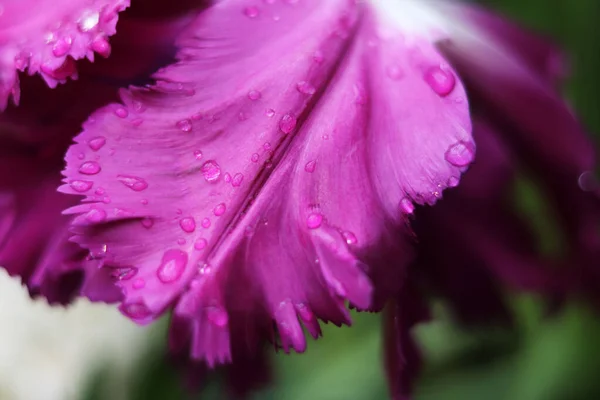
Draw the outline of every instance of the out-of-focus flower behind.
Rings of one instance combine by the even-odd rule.
[[[0,399],[5,400],[78,400],[98,374],[102,373],[108,384],[103,390],[106,398],[127,400],[127,390],[143,355],[148,351],[152,330],[144,330],[132,324],[115,310],[99,304],[93,304],[81,298],[68,308],[50,306],[42,299],[32,301],[18,281],[9,277],[4,271],[0,271],[0,291],[2,298],[0,304]]]

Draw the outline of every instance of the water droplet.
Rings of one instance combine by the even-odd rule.
[[[95,191],[94,193],[99,196],[103,196],[106,192],[106,190],[104,188],[100,187],[98,187]]]
[[[580,189],[586,192],[590,192],[595,190],[598,188],[599,184],[597,179],[592,171],[584,171],[578,178],[578,185]]]
[[[309,229],[314,229],[318,228],[322,225],[323,217],[320,213],[312,213],[308,215],[306,222]]]
[[[114,270],[111,274],[112,277],[120,281],[129,280],[131,279],[137,274],[138,270],[136,267],[121,267],[123,268],[118,268]]]
[[[262,96],[261,92],[257,90],[250,90],[252,91],[248,92],[248,98],[253,101],[259,100]]]
[[[100,36],[96,38],[92,41],[91,46],[92,50],[96,52],[105,58],[109,56],[111,52],[111,47],[109,43],[106,39],[106,38]]]
[[[314,160],[307,162],[304,168],[306,172],[312,173],[315,171],[316,165],[316,161]]]
[[[176,249],[170,249],[165,252],[162,258],[161,263],[157,270],[157,275],[160,281],[164,283],[170,283],[179,279],[183,273],[187,264],[188,256],[186,252]]]
[[[105,144],[106,142],[106,138],[102,136],[98,136],[89,140],[88,145],[93,151],[97,151],[101,149]]]
[[[101,209],[97,209],[95,208],[88,211],[85,216],[85,219],[93,223],[99,223],[103,221],[107,218],[107,214],[105,210]]]
[[[201,159],[203,155],[202,151],[198,150],[195,150],[193,153],[194,157],[198,160],[200,160]]]
[[[150,316],[151,312],[146,305],[140,302],[135,303],[123,304],[119,307],[124,314],[129,317],[135,320],[139,320],[144,319]]]
[[[274,116],[275,114],[275,110],[273,109],[268,109],[265,111],[265,115],[270,118]]]
[[[186,244],[186,240],[184,238],[180,238],[177,240],[177,244],[181,246],[185,245]]]
[[[453,90],[456,84],[456,79],[452,71],[446,70],[438,66],[434,66],[436,67],[432,67],[426,71],[424,79],[429,85],[438,95],[443,97],[449,95]]]
[[[75,192],[82,193],[86,192],[92,188],[94,182],[82,180],[74,180],[69,183],[69,185]]]
[[[190,233],[194,232],[194,231],[196,227],[196,223],[193,217],[185,217],[180,220],[180,225],[181,229],[185,232]]]
[[[300,93],[304,94],[311,95],[315,94],[316,90],[316,88],[309,83],[305,81],[300,81],[302,82],[297,83],[297,89]]]
[[[122,175],[117,175],[117,179],[124,185],[129,188],[135,191],[143,191],[148,187],[148,183],[142,178],[136,176]]]
[[[204,178],[207,182],[216,182],[219,178],[221,174],[221,170],[219,166],[216,161],[212,160],[208,160],[202,165],[201,170],[202,174]]]
[[[266,142],[263,144],[263,148],[266,150],[270,150],[271,149],[271,145],[270,142]]]
[[[181,120],[176,123],[176,127],[183,132],[184,132],[188,133],[192,131],[192,123],[190,119],[185,119]]]
[[[214,207],[214,209],[213,212],[215,216],[221,216],[225,213],[226,209],[226,207],[225,203],[221,203]]]
[[[141,220],[141,222],[142,226],[148,229],[152,227],[154,224],[154,220],[148,217],[147,217]]]
[[[250,7],[246,7],[244,10],[244,14],[248,17],[251,18],[255,18],[259,15],[259,11],[257,7],[251,6]]]
[[[202,250],[207,247],[207,243],[206,239],[202,238],[200,238],[195,242],[194,247],[197,250]]]
[[[256,163],[257,162],[259,161],[259,157],[260,157],[258,153],[253,153],[251,157],[251,161]]]
[[[450,188],[453,188],[459,185],[460,180],[459,178],[455,176],[451,176],[448,180],[447,182],[447,186]]]
[[[71,48],[73,40],[71,36],[69,36],[60,39],[54,43],[52,53],[53,51],[53,55],[57,57],[61,57],[67,54]]]
[[[285,114],[281,119],[279,126],[280,130],[285,134],[287,134],[293,131],[296,126],[297,121],[295,117],[290,114]]]
[[[133,281],[132,285],[133,289],[137,289],[138,290],[143,288],[147,285],[146,284],[145,280],[141,278],[137,278],[137,279]]]
[[[93,175],[97,174],[101,171],[101,167],[100,166],[97,162],[93,161],[89,161],[81,164],[78,170],[81,174],[89,175]]]
[[[473,145],[466,142],[461,141],[454,144],[449,147],[445,154],[445,159],[451,164],[457,167],[464,167],[468,165],[472,162],[474,158],[474,154]]]
[[[123,107],[117,107],[114,112],[116,116],[117,116],[120,118],[126,118],[129,114],[128,110]]]
[[[386,74],[390,79],[394,80],[398,80],[402,79],[404,75],[402,69],[397,66],[388,66],[386,69]]]
[[[415,208],[412,202],[408,198],[405,198],[401,199],[400,204],[399,206],[402,212],[406,214],[411,214],[413,213]]]
[[[243,180],[244,176],[244,175],[240,173],[237,173],[233,176],[232,181],[232,186],[236,187],[240,186]]]
[[[341,233],[344,239],[348,245],[353,245],[357,243],[358,241],[356,236],[353,232],[347,231]]]
[[[204,218],[201,223],[201,226],[206,229],[210,227],[211,226],[211,222],[209,218]]]
[[[87,32],[93,29],[98,25],[100,14],[96,11],[86,11],[79,20],[78,26],[79,30],[83,32]]]
[[[231,175],[229,173],[225,173],[224,176],[224,181],[227,183],[231,182]]]

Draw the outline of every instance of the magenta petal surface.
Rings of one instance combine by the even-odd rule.
[[[129,0],[44,0],[40,1],[22,0],[9,0],[3,2],[0,18],[0,111],[6,107],[8,99],[12,96],[14,102],[18,104],[20,93],[18,71],[23,71],[30,75],[39,73],[50,87],[54,87],[59,83],[64,83],[68,77],[77,78],[75,60],[86,58],[93,61],[95,53],[105,56],[110,55],[110,46],[107,38],[115,33],[118,13],[129,6]]]
[[[86,192],[82,203],[65,211],[76,216],[73,223],[74,240],[94,254],[102,253],[104,267],[113,269],[125,298],[120,310],[139,323],[150,322],[171,306],[185,327],[193,358],[206,360],[210,366],[232,359],[231,344],[275,321],[274,341],[285,350],[305,351],[306,345],[302,325],[315,337],[320,335],[318,319],[340,323],[351,323],[345,301],[360,309],[378,308],[374,289],[398,293],[402,271],[410,255],[404,240],[406,215],[412,213],[414,202],[434,204],[446,187],[455,185],[475,154],[464,89],[452,69],[425,39],[406,40],[400,31],[386,38],[379,37],[374,26],[379,22],[366,6],[347,0],[290,2],[232,1],[217,3],[199,16],[182,36],[178,62],[156,73],[157,84],[121,92],[122,104],[112,104],[93,114],[67,154],[63,193],[80,194],[69,182],[83,180],[93,182],[95,190]],[[240,330],[235,328],[237,321],[250,321]]]

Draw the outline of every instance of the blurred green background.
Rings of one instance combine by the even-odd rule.
[[[436,321],[419,327],[416,332],[425,354],[427,362],[415,396],[417,400],[600,400],[600,323],[593,314],[582,305],[573,303],[551,318],[542,318],[542,303],[533,296],[522,295],[511,297],[518,324],[514,330],[463,330],[452,322],[442,304],[435,306]],[[256,394],[255,399],[302,400],[306,399],[339,400],[388,399],[387,390],[381,364],[381,340],[379,315],[355,315],[355,326],[351,329],[325,326],[323,340],[309,343],[309,350],[303,355],[274,355],[276,383],[270,389]],[[600,35],[597,30],[600,19],[600,0],[480,0],[528,26],[552,36],[569,51],[573,76],[567,88],[567,96],[592,132],[600,132]],[[139,367],[137,379],[130,388],[130,400],[176,400],[186,398],[180,386],[180,382],[170,367],[162,362],[164,348],[166,320],[154,331],[156,348]],[[103,400],[107,397],[101,372],[86,395],[85,400]],[[540,200],[526,187],[521,193],[526,212],[530,212],[535,219]],[[224,399],[217,377],[198,398],[207,399]]]

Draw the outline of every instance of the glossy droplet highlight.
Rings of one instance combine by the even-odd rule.
[[[311,95],[315,94],[316,90],[316,88],[308,82],[304,81],[300,81],[302,82],[297,83],[297,89],[300,93],[304,94]]]
[[[201,226],[206,229],[210,227],[211,226],[211,222],[209,218],[204,218],[201,223]]]
[[[132,285],[133,289],[137,289],[138,290],[143,288],[147,285],[146,284],[145,280],[141,278],[137,278],[137,279],[133,281]]]
[[[244,175],[240,173],[236,173],[233,177],[231,182],[232,184],[232,186],[236,187],[240,186],[243,180],[244,176]]]
[[[89,140],[88,145],[93,151],[97,151],[101,149],[106,143],[106,138],[102,136],[98,136],[93,138]]]
[[[94,223],[99,223],[103,221],[107,218],[107,214],[105,210],[101,209],[91,209],[86,213],[85,218],[88,221]]]
[[[147,217],[141,220],[141,222],[142,226],[148,229],[152,227],[154,224],[154,220],[150,218]]]
[[[193,233],[196,228],[196,223],[193,217],[185,217],[180,220],[180,226],[183,231],[189,233]]]
[[[312,173],[315,171],[316,165],[316,161],[313,160],[306,163],[304,168],[306,172]]]
[[[186,252],[176,249],[170,249],[165,252],[162,258],[160,265],[157,270],[157,275],[160,281],[164,283],[170,283],[179,279],[183,273],[187,264],[188,256]]]
[[[452,71],[446,70],[438,66],[430,68],[426,72],[424,78],[429,85],[438,95],[443,97],[449,95],[453,90],[456,84],[456,80],[455,76]]]
[[[111,274],[111,276],[116,279],[120,281],[128,280],[131,279],[137,274],[138,270],[136,267],[124,267],[114,270]]]
[[[275,114],[275,110],[273,109],[268,109],[265,111],[265,115],[270,118],[274,116]]]
[[[124,175],[117,175],[117,179],[124,185],[129,188],[135,191],[143,191],[148,187],[148,183],[142,178],[136,176]]]
[[[358,241],[356,236],[353,232],[347,231],[341,233],[344,239],[348,245],[353,245],[357,243]]]
[[[244,15],[245,15],[250,18],[255,18],[259,15],[259,11],[257,7],[251,6],[249,7],[244,8]]]
[[[259,100],[262,96],[261,92],[257,90],[250,90],[252,91],[248,92],[248,98],[253,101]]]
[[[120,118],[126,118],[129,114],[128,110],[123,107],[117,107],[114,112],[116,116],[117,116]]]
[[[259,157],[260,157],[258,153],[253,153],[251,157],[251,161],[256,163],[257,162],[259,161]]]
[[[82,163],[78,169],[79,173],[87,175],[93,175],[97,174],[101,171],[101,167],[100,166],[97,162],[93,161],[89,161]]]
[[[458,167],[464,167],[468,165],[472,162],[474,158],[474,154],[473,145],[466,142],[461,141],[454,144],[449,147],[445,154],[445,159],[451,164]]]
[[[323,217],[320,213],[312,213],[308,215],[306,222],[309,229],[314,229],[318,228],[322,225]]]
[[[415,208],[412,202],[407,198],[402,198],[399,205],[401,211],[406,214],[411,214],[413,213]]]
[[[195,150],[193,153],[193,154],[196,159],[196,160],[200,160],[201,159],[203,155],[202,151],[198,150]]]
[[[206,181],[211,183],[216,182],[219,178],[221,174],[221,169],[217,162],[213,160],[209,160],[202,165],[201,170],[203,176]]]
[[[285,134],[287,134],[293,131],[296,126],[297,121],[295,117],[290,114],[285,114],[281,119],[279,125],[280,130]]]
[[[74,180],[69,183],[70,187],[75,191],[79,193],[83,193],[89,191],[92,187],[94,182],[82,180]]]
[[[123,304],[119,307],[122,312],[127,316],[135,320],[140,320],[148,318],[151,314],[151,312],[146,305],[140,302],[135,303]]]
[[[225,203],[221,203],[214,207],[214,209],[213,212],[215,216],[221,216],[225,213],[226,209],[226,207]]]
[[[200,238],[195,242],[194,247],[195,249],[200,251],[201,250],[205,249],[207,245],[207,243],[206,239],[202,238]]]
[[[188,133],[192,131],[192,121],[189,119],[185,119],[181,120],[176,123],[176,127],[183,132],[184,132]]]

